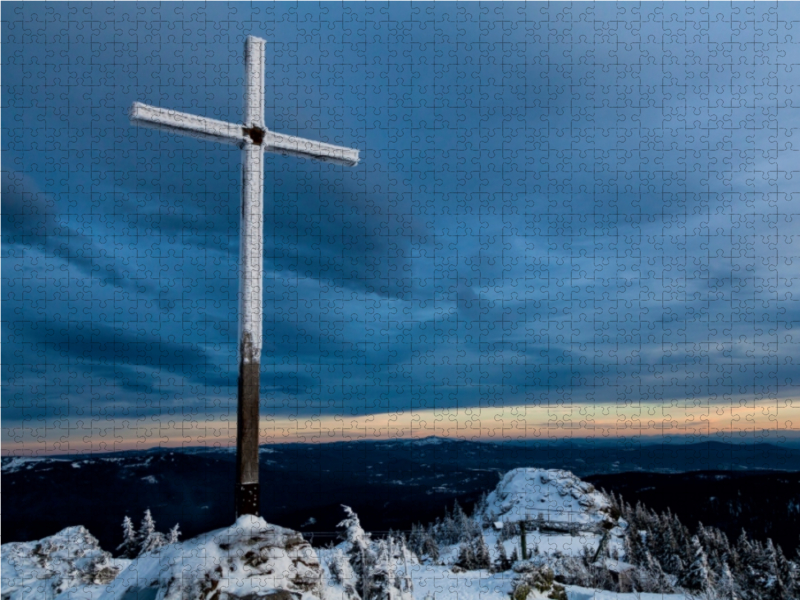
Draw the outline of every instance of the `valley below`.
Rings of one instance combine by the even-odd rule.
[[[469,510],[483,493],[492,490],[506,471],[520,467],[568,470],[599,488],[619,495],[634,506],[638,500],[655,511],[671,510],[689,528],[702,524],[719,528],[734,540],[743,527],[754,539],[771,538],[791,555],[800,541],[800,450],[764,444],[735,445],[709,442],[689,445],[502,444],[428,438],[410,441],[267,445],[261,447],[262,518],[298,531],[316,547],[338,542],[342,503],[354,508],[366,530],[374,532],[408,531],[414,523],[430,524],[456,501]],[[185,538],[230,525],[233,518],[234,451],[228,448],[166,448],[98,455],[58,456],[45,458],[3,457],[2,542],[37,540],[78,523],[88,528],[104,548],[113,549],[121,542],[121,521],[126,514],[137,521],[148,508],[159,526],[169,527],[178,522]]]

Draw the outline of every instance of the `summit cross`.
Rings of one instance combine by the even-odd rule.
[[[242,183],[240,225],[238,361],[239,365],[237,400],[237,478],[235,492],[235,515],[259,515],[259,474],[258,470],[260,357],[262,348],[263,244],[263,159],[265,151],[308,158],[354,167],[360,159],[358,150],[272,132],[265,127],[265,94],[264,81],[266,40],[249,35],[245,41],[244,124],[235,124],[134,102],[129,115],[133,124],[159,129],[204,140],[237,145],[242,149]]]

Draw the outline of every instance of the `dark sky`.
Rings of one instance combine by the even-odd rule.
[[[316,4],[2,3],[2,360],[4,448],[78,448],[106,435],[115,442],[157,443],[157,427],[172,422],[169,442],[181,442],[174,423],[228,423],[235,412],[240,150],[131,126],[126,111],[136,101],[240,123],[244,37],[267,38],[267,125],[273,130],[358,148],[363,160],[355,169],[269,154],[265,174],[265,315],[261,381],[262,411],[268,421],[333,423],[345,416],[443,414],[454,420],[503,419],[522,406],[568,417],[585,407],[611,419],[619,408],[702,407],[709,413],[744,408],[770,422],[777,406],[800,422],[798,343],[800,266],[794,236],[800,217],[800,157],[793,138],[800,121],[800,6],[792,3],[696,3]]]

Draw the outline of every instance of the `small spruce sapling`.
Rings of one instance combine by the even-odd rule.
[[[140,555],[146,553],[154,551],[165,545],[166,539],[164,535],[155,529],[155,522],[149,509],[146,509],[141,525],[138,536]]]
[[[494,567],[497,572],[503,572],[509,570],[512,566],[507,554],[504,544],[500,537],[498,537],[496,545],[496,552],[497,556]]]
[[[116,549],[121,552],[120,556],[123,558],[132,559],[139,555],[139,540],[132,521],[129,516],[125,516],[123,520],[123,541]]]
[[[169,532],[167,536],[166,544],[171,544],[178,543],[181,532],[179,528],[179,524],[177,522]]]

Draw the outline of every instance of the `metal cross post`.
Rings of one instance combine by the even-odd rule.
[[[130,115],[132,123],[210,141],[239,145],[242,150],[242,188],[240,234],[238,361],[239,365],[237,421],[237,477],[235,498],[236,516],[259,513],[258,455],[259,433],[259,375],[262,344],[263,156],[265,151],[302,157],[350,166],[356,165],[360,158],[357,150],[268,131],[264,122],[265,100],[264,78],[266,41],[250,35],[245,41],[244,124],[240,125],[146,105],[138,102],[133,104]]]

